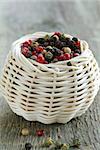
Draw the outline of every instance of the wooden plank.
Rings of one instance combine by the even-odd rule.
[[[5,1],[0,1],[0,61],[1,65],[0,66],[0,70],[2,69],[6,56],[10,48],[12,42],[21,36],[28,33],[32,33],[38,31],[60,31],[68,33],[74,35],[79,36],[79,38],[87,40],[100,65],[99,48],[100,50],[100,18],[99,20],[100,12],[100,1],[81,0],[61,1],[49,1],[41,0],[35,1],[30,0],[30,1],[26,0],[16,1],[18,0],[10,1]],[[80,138],[82,145],[80,150],[99,150],[100,148],[100,101],[99,99],[100,95],[100,91],[95,99],[95,100],[87,112],[80,117],[75,118],[68,123],[63,125],[64,124],[58,124],[46,125],[36,122],[31,123],[16,115],[12,112],[6,102],[2,96],[0,96],[0,150],[22,150],[25,143],[29,141],[33,144],[33,150],[42,150],[42,148],[35,146],[44,139],[42,137],[38,138],[35,136],[36,129],[45,129],[48,136],[49,134],[53,138],[57,138],[57,127],[61,128],[62,138],[62,142],[70,142],[74,138]],[[27,126],[30,130],[30,136],[26,137],[21,136],[20,133],[21,129]]]

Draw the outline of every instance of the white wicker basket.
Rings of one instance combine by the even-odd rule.
[[[71,59],[72,66],[66,66],[67,61],[60,61],[55,63],[45,64],[41,64],[35,61],[26,58],[21,54],[20,50],[21,50],[20,46],[23,41],[30,39],[35,39],[43,36],[48,33],[43,32],[39,32],[34,34],[25,36],[13,43],[12,49],[9,53],[5,64],[3,70],[1,78],[1,87],[3,96],[5,97],[9,105],[14,112],[19,115],[24,117],[26,120],[33,121],[38,121],[47,124],[58,122],[59,123],[65,123],[77,116],[79,116],[85,112],[91,104],[93,102],[94,98],[98,91],[100,83],[100,77],[99,68],[97,63],[92,53],[88,48],[88,44],[81,40],[81,48],[83,48],[83,53],[79,56]]]

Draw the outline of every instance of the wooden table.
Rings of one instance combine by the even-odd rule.
[[[100,62],[100,51],[99,53],[100,47],[100,1],[92,0],[67,0],[63,1],[43,0],[32,1],[24,0],[20,0],[16,1],[6,0],[5,1],[1,0],[0,3],[0,61],[0,71],[2,68],[7,54],[10,49],[11,43],[18,38],[28,33],[32,33],[38,31],[60,31],[65,32],[86,40],[89,44],[99,64]],[[36,145],[43,140],[43,137],[37,137],[34,132],[38,129],[45,129],[48,137],[49,133],[51,137],[55,139],[57,138],[57,128],[59,127],[61,131],[62,137],[62,141],[67,143],[71,142],[73,138],[79,138],[81,142],[80,150],[100,150],[100,101],[99,97],[100,95],[100,91],[94,101],[92,105],[87,112],[80,117],[73,119],[69,123],[65,124],[58,124],[46,125],[36,122],[29,122],[18,116],[12,112],[4,99],[0,93],[0,150],[23,150],[24,144],[27,142],[31,142],[33,145],[33,150],[43,150]],[[25,127],[30,128],[30,135],[26,137],[21,136],[20,133],[21,129]]]

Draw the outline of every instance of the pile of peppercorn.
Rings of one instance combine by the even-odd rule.
[[[41,38],[36,39],[35,41],[29,40],[22,43],[21,47],[21,51],[23,55],[27,58],[33,59],[34,60],[38,62],[43,64],[54,63],[54,62],[68,60],[72,58],[80,55],[81,53],[80,42],[77,37],[70,38],[65,36],[67,35],[64,34],[59,32],[55,32],[54,34],[50,36],[49,34],[48,34]]]

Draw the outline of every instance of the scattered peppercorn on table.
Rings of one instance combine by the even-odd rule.
[[[0,27],[1,38],[0,43],[1,47],[0,54],[1,60],[1,64],[0,69],[3,69],[4,61],[9,50],[12,42],[17,39],[23,34],[32,33],[39,31],[39,30],[52,32],[56,31],[56,34],[52,34],[51,42],[49,46],[46,39],[50,38],[47,34],[44,41],[44,38],[34,42],[32,46],[27,47],[27,42],[22,44],[22,53],[29,61],[39,63],[42,65],[46,65],[55,64],[62,61],[68,61],[68,68],[71,65],[70,60],[73,59],[77,59],[83,53],[80,49],[80,43],[78,39],[78,42],[76,37],[81,39],[85,39],[89,43],[90,47],[95,55],[96,60],[100,63],[99,52],[100,47],[98,43],[99,40],[98,29],[96,26],[95,21],[98,25],[100,24],[97,6],[99,5],[99,2],[80,1],[62,2],[49,2],[49,4],[45,2],[23,2],[7,2],[0,6],[0,9],[3,5],[3,11],[0,15],[1,15]],[[40,150],[48,150],[48,147],[45,147],[47,143],[52,145],[51,150],[55,145],[63,149],[68,149],[72,145],[71,149],[73,150],[78,148],[78,146],[80,150],[88,150],[86,149],[95,150],[99,150],[100,146],[100,142],[99,132],[100,124],[99,119],[100,109],[99,92],[93,103],[89,109],[83,115],[72,120],[66,124],[59,124],[45,125],[38,122],[32,122],[24,120],[23,118],[16,115],[10,110],[6,102],[2,96],[0,98],[0,150],[21,150],[25,149]],[[54,46],[53,44],[59,39],[58,30],[61,33],[68,33],[73,35],[74,46],[79,46],[73,50],[70,46],[62,45],[60,49],[59,44],[56,42],[58,45]],[[65,38],[65,35],[62,34],[61,39]],[[45,146],[40,146],[40,144],[45,144]],[[23,10],[25,7],[28,11]],[[98,19],[96,21],[95,15]],[[89,22],[85,21],[86,18]],[[35,17],[36,14],[37,20]],[[41,16],[41,12],[43,13]],[[54,54],[56,51],[56,55]]]

